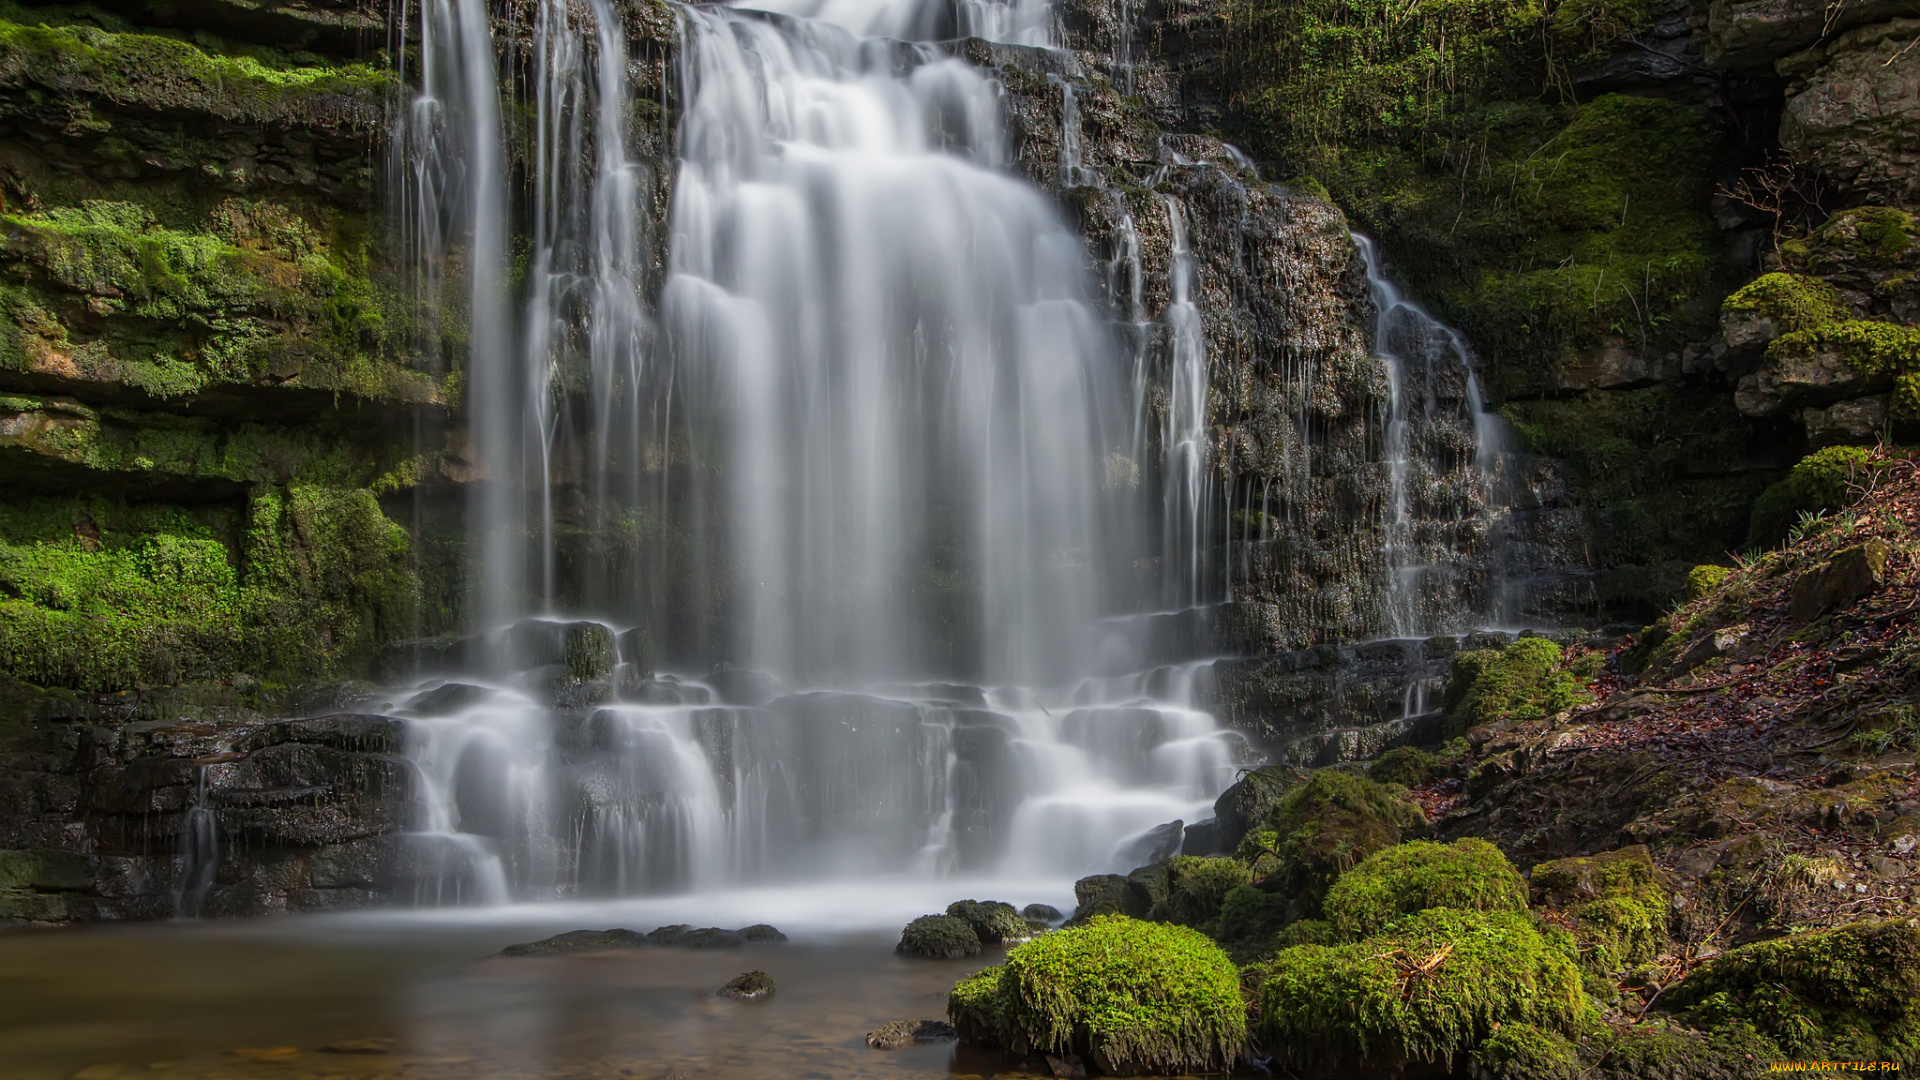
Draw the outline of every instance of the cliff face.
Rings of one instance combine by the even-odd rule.
[[[1430,4],[1403,21],[1385,6],[1339,0],[1283,5],[1248,1],[1187,10],[1224,45],[1218,124],[1283,179],[1324,184],[1359,226],[1376,235],[1395,269],[1475,346],[1492,396],[1525,448],[1563,462],[1584,521],[1592,612],[1624,616],[1650,612],[1676,593],[1686,567],[1780,537],[1754,503],[1797,460],[1822,446],[1909,435],[1916,414],[1883,396],[1915,362],[1898,281],[1911,205],[1913,6],[1890,3],[1827,5],[1809,2]],[[1825,314],[1847,330],[1815,329],[1757,311],[1762,297],[1742,290],[1771,270],[1840,294],[1847,309]]]

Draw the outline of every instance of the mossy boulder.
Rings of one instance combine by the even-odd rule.
[[[1099,874],[1079,879],[1075,884],[1076,908],[1070,923],[1077,925],[1099,915],[1124,915],[1136,917],[1144,916],[1152,904],[1137,893],[1126,875],[1112,874]]]
[[[1525,1024],[1563,1036],[1573,1035],[1592,1014],[1575,964],[1548,943],[1526,917],[1516,913],[1433,909],[1399,920],[1376,937],[1335,946],[1305,945],[1287,949],[1256,969],[1261,988],[1258,1033],[1264,1046],[1290,1068],[1306,1072],[1362,1067],[1375,1076],[1434,1063],[1449,1069],[1505,1025]]]
[[[1523,1023],[1501,1025],[1474,1049],[1472,1056],[1472,1071],[1476,1080],[1575,1080],[1581,1073],[1579,1054],[1574,1043],[1560,1033]]]
[[[1484,841],[1467,837],[1450,845],[1426,841],[1412,841],[1378,851],[1341,876],[1328,892],[1324,904],[1328,920],[1341,940],[1353,941],[1375,935],[1402,917],[1435,908],[1518,913],[1527,911],[1527,884],[1499,849]]]
[[[1741,946],[1714,958],[1667,991],[1663,1004],[1691,1010],[1700,1020],[1717,1025],[1747,1023],[1795,1058],[1836,1058],[1854,1060],[1912,1060],[1920,1051],[1920,919],[1891,919],[1860,922]]]
[[[1290,924],[1292,905],[1290,898],[1247,885],[1238,885],[1228,891],[1223,898],[1218,915],[1213,924],[1213,937],[1231,947],[1243,947],[1254,955],[1264,955],[1276,950],[1265,947]]]
[[[899,954],[939,959],[956,959],[977,954],[982,950],[982,943],[971,925],[965,920],[949,915],[927,915],[915,919],[904,928],[896,950]]]
[[[1802,515],[1839,510],[1851,504],[1876,468],[1871,451],[1858,446],[1833,446],[1816,451],[1795,464],[1786,477],[1766,488],[1753,505],[1749,534],[1751,543],[1769,545],[1781,542]]]
[[[1538,637],[1518,639],[1500,650],[1473,650],[1457,653],[1452,657],[1444,698],[1447,726],[1454,735],[1494,721],[1539,719],[1592,699],[1578,676],[1565,669],[1565,652],[1554,642]]]
[[[999,944],[1012,941],[1022,941],[1034,935],[1028,923],[1010,904],[998,901],[978,901],[969,899],[951,903],[946,910],[946,915],[962,920],[972,929],[982,944]]]
[[[1243,776],[1217,798],[1213,807],[1217,842],[1225,849],[1235,848],[1248,831],[1261,823],[1273,807],[1291,789],[1301,782],[1302,776],[1296,769],[1282,765],[1267,765]]]
[[[1165,898],[1151,907],[1148,917],[1156,921],[1170,922],[1193,927],[1203,927],[1218,917],[1228,892],[1251,881],[1251,871],[1247,864],[1230,857],[1175,856],[1167,862],[1167,885]]]
[[[1388,750],[1368,766],[1367,774],[1370,779],[1383,783],[1400,785],[1406,787],[1417,787],[1431,779],[1439,767],[1439,760],[1431,753],[1418,747],[1403,746]]]
[[[1321,898],[1340,875],[1375,852],[1401,842],[1407,831],[1426,822],[1422,810],[1405,797],[1405,790],[1342,771],[1319,770],[1292,791],[1271,810],[1264,826],[1248,835],[1240,852],[1266,887],[1296,897],[1301,916],[1317,915]]]
[[[1598,855],[1557,860],[1536,865],[1528,877],[1534,903],[1556,911],[1575,938],[1584,966],[1604,976],[1656,959],[1668,943],[1669,896],[1645,846],[1637,845]]]
[[[1011,950],[1006,963],[959,982],[949,996],[949,1015],[961,1038],[1000,1047],[1014,1053],[1077,1054],[1092,1061],[1101,1071],[1118,1075],[1223,1071],[1239,1058],[1246,1040],[1246,1023],[1237,970],[1227,955],[1201,934],[1187,928],[1104,915],[1080,927],[1049,934]]]

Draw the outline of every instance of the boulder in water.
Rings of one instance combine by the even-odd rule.
[[[1030,928],[1010,904],[997,901],[977,901],[969,899],[955,902],[946,908],[946,914],[964,921],[971,927],[982,944],[999,944],[1011,941],[1023,941],[1033,936]]]
[[[1065,915],[1052,905],[1037,903],[1026,905],[1020,912],[1021,917],[1031,923],[1042,923],[1050,925],[1057,925],[1065,919]]]
[[[775,991],[774,979],[764,971],[752,970],[737,976],[717,991],[718,996],[740,1000],[760,1000],[771,996]]]
[[[651,944],[649,938],[631,930],[616,928],[602,931],[586,930],[571,931],[533,942],[512,944],[500,951],[499,956],[540,956],[582,952],[640,948]]]
[[[888,1022],[868,1033],[866,1037],[867,1045],[872,1048],[889,1050],[898,1049],[917,1043],[952,1039],[957,1036],[953,1025],[943,1020],[898,1020]]]
[[[979,937],[971,925],[963,919],[949,915],[927,915],[915,919],[905,927],[895,951],[901,954],[940,959],[956,959],[978,954],[982,947]]]

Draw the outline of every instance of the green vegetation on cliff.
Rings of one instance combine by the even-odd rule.
[[[416,587],[408,563],[408,539],[365,490],[294,485],[259,487],[243,515],[224,510],[191,511],[103,499],[50,498],[10,499],[0,505],[0,674],[35,684],[97,691],[230,677],[240,673],[288,682],[307,681],[349,672],[368,659],[377,643],[411,631]]]

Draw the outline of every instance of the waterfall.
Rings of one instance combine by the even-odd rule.
[[[1117,575],[1151,526],[1138,479],[1145,361],[1138,238],[1119,273],[1132,300],[1119,328],[1098,299],[1084,245],[1052,198],[1009,172],[994,81],[929,42],[963,34],[1044,45],[1051,16],[1044,3],[773,0],[758,7],[679,6],[677,163],[664,219],[648,216],[656,181],[628,153],[632,103],[622,32],[611,3],[541,2],[516,54],[526,106],[503,132],[493,46],[478,2],[431,0],[421,14],[419,95],[399,141],[424,177],[411,211],[442,265],[465,269],[472,320],[469,444],[480,477],[470,510],[480,631],[399,697],[419,778],[419,903],[479,903],[887,874],[1021,874],[1060,878],[1123,866],[1130,841],[1169,822],[1204,817],[1248,748],[1190,703],[1195,663],[1162,666],[1119,625],[1146,602]],[[1205,537],[1206,359],[1183,238],[1178,303],[1167,319],[1179,345],[1168,444],[1180,447],[1180,558],[1199,566]],[[525,167],[525,210],[507,216],[505,148]],[[507,251],[526,258],[518,304],[505,300]],[[1090,176],[1070,144],[1059,163],[1067,183]]]
[[[1163,552],[1169,563],[1163,576],[1170,606],[1176,609],[1198,605],[1208,596],[1208,583],[1204,580],[1209,539],[1210,491],[1209,400],[1209,360],[1199,311],[1191,298],[1193,267],[1185,210],[1177,199],[1163,195],[1171,236],[1170,297],[1165,314],[1170,343],[1169,382],[1162,439],[1166,460]]]
[[[1386,367],[1390,390],[1383,435],[1390,488],[1382,523],[1387,570],[1387,626],[1395,637],[1464,632],[1497,613],[1489,560],[1496,555],[1494,517],[1501,511],[1495,488],[1504,434],[1495,415],[1486,407],[1467,346],[1457,332],[1408,299],[1384,273],[1372,239],[1356,234],[1353,238],[1363,260],[1376,312],[1374,349]]]

